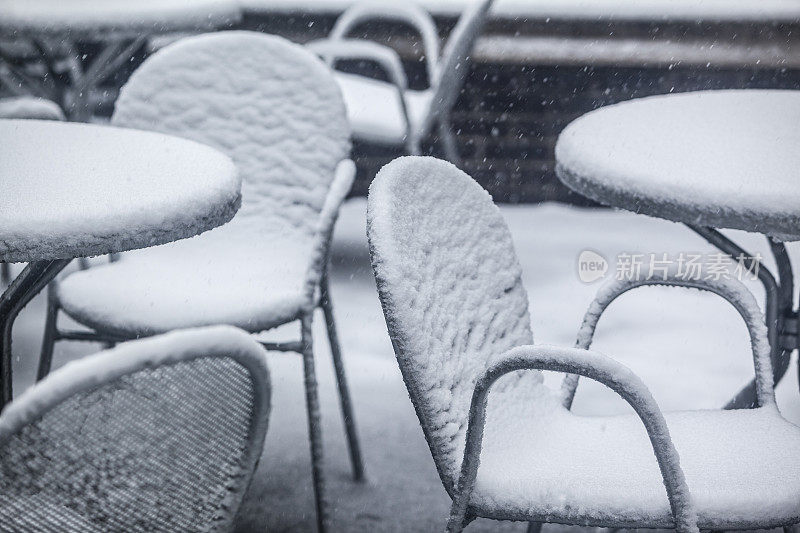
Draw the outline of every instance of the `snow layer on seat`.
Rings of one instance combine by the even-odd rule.
[[[58,285],[58,298],[64,311],[76,320],[97,330],[124,336],[146,336],[181,328],[224,323],[237,326],[254,333],[296,319],[307,304],[305,284],[309,266],[309,250],[296,244],[303,237],[289,233],[277,238],[268,239],[258,231],[249,230],[241,221],[235,219],[231,223],[198,238],[125,254],[120,261],[73,273]]]
[[[709,91],[644,98],[605,107],[589,113],[570,124],[560,135],[556,148],[557,168],[560,178],[572,189],[602,203],[681,222],[765,233],[789,240],[800,238],[800,153],[794,149],[800,142],[800,94],[796,91],[766,90],[740,90],[736,91]]]
[[[31,119],[54,120],[65,120],[65,117],[60,107],[54,102],[48,99],[33,97],[22,96],[16,97],[0,99],[0,118],[13,119]]]
[[[473,501],[481,515],[502,518],[541,518],[564,523],[611,526],[672,526],[672,518],[661,475],[642,422],[636,416],[578,417],[554,404],[549,412],[530,404],[518,404],[515,416],[493,412],[497,407],[490,406]],[[800,429],[783,419],[773,406],[752,410],[678,412],[665,414],[698,515],[700,527],[714,529],[772,527],[800,520],[800,459],[795,451],[800,448]]]
[[[208,34],[181,40],[157,52],[135,71],[120,93],[112,120],[115,125],[163,132],[199,141],[223,151],[234,160],[242,176],[242,207],[236,218],[255,218],[265,231],[281,232],[288,227],[299,230],[309,238],[314,236],[319,214],[337,165],[349,152],[349,128],[341,95],[331,73],[323,63],[303,48],[279,37],[253,32],[236,31]]]
[[[371,185],[368,206],[368,234],[376,280],[396,355],[408,389],[429,442],[434,459],[445,486],[452,487],[461,464],[469,408],[474,385],[492,357],[514,346],[532,343],[527,296],[521,281],[521,273],[507,227],[488,193],[464,173],[449,163],[432,158],[402,157],[383,167]],[[529,402],[548,391],[541,385],[541,376],[537,371],[503,377],[490,394],[490,402],[513,405],[517,402]]]
[[[151,132],[133,131],[105,126],[34,120],[1,120],[0,126],[0,185],[4,192],[0,199],[0,259],[11,263],[95,255],[156,245],[192,236],[225,223],[235,214],[240,202],[240,180],[233,162],[223,154],[199,143]]]
[[[402,144],[405,140],[407,125],[403,114],[398,91],[394,84],[349,74],[336,73],[335,77],[342,91],[354,137],[371,142],[390,144]],[[405,96],[407,108],[413,131],[421,128],[430,109],[432,91],[428,90],[416,91],[407,89]]]

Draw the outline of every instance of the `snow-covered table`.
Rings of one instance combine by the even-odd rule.
[[[232,161],[216,150],[195,142],[156,133],[93,125],[32,120],[0,120],[0,242],[0,261],[30,263],[0,297],[0,327],[2,331],[2,357],[0,361],[0,408],[11,399],[11,332],[14,320],[21,309],[74,258],[148,247],[190,237],[225,223],[234,216],[241,202],[239,175]]]
[[[241,17],[241,8],[236,0],[107,0],[0,0],[0,34],[17,41],[21,39],[29,40],[40,61],[46,66],[48,75],[42,80],[30,77],[13,57],[0,56],[9,70],[7,79],[0,79],[10,86],[22,84],[37,96],[53,99],[67,99],[61,103],[70,119],[87,121],[92,111],[91,96],[99,84],[113,74],[142,48],[148,38],[168,33],[208,31],[238,22]],[[101,50],[91,64],[85,68],[75,45],[76,41],[89,42],[99,45]],[[67,91],[62,87],[65,77],[68,81]]]
[[[791,265],[782,241],[800,240],[800,110],[800,91],[758,90],[731,91],[707,91],[642,98],[598,109],[575,120],[560,135],[556,148],[556,170],[560,180],[574,191],[604,204],[683,223],[733,258],[753,257],[714,228],[737,229],[765,234],[777,264],[778,280],[761,264],[757,274],[766,289],[766,311],[776,382],[786,372],[791,352],[798,347],[798,319],[793,304],[794,285]],[[749,386],[731,402],[731,406],[747,404],[753,395]]]

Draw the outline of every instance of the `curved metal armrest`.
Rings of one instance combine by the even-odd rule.
[[[459,478],[454,491],[448,531],[455,530],[462,524],[467,512],[479,465],[488,396],[491,387],[499,378],[509,373],[521,370],[546,370],[579,374],[601,382],[619,394],[635,411],[645,426],[661,471],[675,523],[678,532],[698,532],[697,518],[676,450],[671,439],[665,420],[656,402],[645,385],[630,369],[606,356],[583,349],[548,346],[520,346],[506,352],[494,360],[476,384],[470,408],[464,455]]]
[[[762,313],[753,295],[742,282],[731,278],[721,278],[717,280],[689,279],[678,276],[676,272],[671,271],[663,278],[652,278],[613,280],[601,287],[586,313],[577,337],[576,346],[587,350],[591,345],[597,324],[604,311],[616,298],[633,289],[644,286],[674,286],[691,288],[711,292],[720,296],[731,304],[742,317],[748,329],[754,361],[756,384],[756,397],[759,406],[775,404],[774,391],[768,334]],[[569,409],[574,398],[579,379],[578,375],[567,375],[562,384],[563,405]]]
[[[420,35],[425,53],[427,70],[429,84],[433,85],[438,77],[438,63],[440,54],[438,33],[435,23],[429,13],[415,4],[385,1],[380,3],[368,2],[356,4],[347,9],[337,20],[329,35],[330,40],[339,40],[345,38],[356,26],[369,20],[392,20],[402,22],[414,28]]]
[[[337,60],[345,59],[373,61],[382,68],[397,91],[402,113],[406,126],[406,140],[410,154],[415,154],[419,152],[416,132],[412,128],[412,123],[408,109],[405,95],[408,85],[407,78],[403,69],[401,60],[396,51],[391,48],[370,41],[347,39],[321,39],[309,43],[305,46],[321,57],[332,69]]]
[[[338,217],[340,207],[346,198],[352,186],[356,173],[356,167],[353,161],[349,159],[344,159],[337,165],[334,176],[320,213],[314,239],[314,247],[309,268],[307,273],[305,291],[307,304],[313,309],[316,304],[315,295],[328,258],[330,243],[335,224]]]

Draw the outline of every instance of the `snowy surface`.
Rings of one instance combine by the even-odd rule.
[[[491,515],[505,509],[514,516],[547,515],[558,521],[582,523],[585,519],[603,521],[608,525],[634,525],[644,520],[662,527],[671,527],[672,518],[660,471],[642,422],[636,416],[580,417],[556,408],[548,415],[520,403],[515,417],[505,417],[499,424],[489,410],[483,448],[473,501]],[[700,528],[719,528],[776,526],[800,516],[800,459],[788,451],[800,447],[800,428],[787,422],[771,407],[756,410],[665,413],[666,419],[698,516]]]
[[[694,20],[781,20],[792,21],[800,18],[800,5],[792,0],[763,0],[756,2],[748,0],[497,0],[492,11],[495,16],[514,17],[523,16],[545,18],[639,20],[662,20],[671,19]],[[300,11],[323,12],[343,12],[347,7],[363,0],[241,0],[244,9],[259,12],[295,12]],[[436,15],[456,15],[462,12],[471,0],[417,0],[418,4]],[[365,0],[377,2],[385,0]]]
[[[443,530],[450,505],[404,385],[386,330],[369,261],[365,232],[365,201],[354,198],[343,207],[333,242],[332,297],[367,470],[368,483],[353,484],[322,315],[318,312],[314,328],[329,494],[332,502],[333,530],[369,533]],[[726,403],[754,374],[747,333],[736,311],[715,295],[674,288],[642,288],[627,294],[612,304],[600,323],[594,347],[622,362],[641,377],[663,409],[711,409]],[[538,206],[504,206],[499,209],[509,225],[521,261],[523,283],[530,297],[532,326],[537,342],[571,347],[584,314],[600,283],[586,284],[579,281],[575,268],[579,252],[590,247],[610,260],[621,252],[712,252],[712,248],[681,225],[630,213],[572,208],[549,204]],[[260,465],[237,522],[237,533],[272,531],[303,532],[314,530],[313,496],[300,357],[271,351],[268,356],[273,388],[273,406],[267,440]],[[33,380],[43,326],[45,298],[41,296],[22,312],[15,329],[15,390],[20,394]],[[581,380],[573,411],[588,416],[630,414],[629,408],[615,393],[591,380]],[[784,381],[777,388],[778,404],[785,417],[800,424],[797,365],[793,362]],[[99,344],[62,342],[57,345],[54,366],[99,350]],[[524,524],[479,519],[468,527],[468,533],[525,532]],[[729,231],[746,248],[769,256],[763,236]],[[596,533],[595,529],[547,525],[545,531],[563,533]],[[787,243],[795,266],[800,265],[800,243]],[[276,332],[274,341],[297,337],[296,328]],[[552,389],[560,386],[561,376],[545,373],[545,381]],[[762,303],[763,292],[757,283],[745,282]],[[62,327],[76,326],[64,319]]]
[[[738,91],[710,91],[650,97],[605,107],[587,114],[573,122],[562,133],[555,148],[559,176],[571,188],[602,203],[673,220],[709,226],[749,230],[790,239],[800,234],[800,153],[792,148],[800,143],[800,91],[742,90]]]
[[[160,134],[103,126],[32,120],[0,120],[0,185],[4,191],[0,199],[0,259],[10,262],[89,256],[156,245],[192,236],[227,222],[235,214],[240,202],[240,179],[233,162],[220,152],[197,143]]]
[[[207,143],[232,156],[244,180],[242,209],[230,224],[197,239],[124,255],[120,261],[71,275],[58,287],[63,309],[84,323],[104,331],[126,334],[150,334],[175,328],[226,323],[256,332],[297,318],[301,311],[313,304],[313,289],[307,286],[308,279],[319,280],[318,250],[352,181],[352,163],[343,164],[345,173],[337,176],[337,168],[349,149],[348,130],[342,101],[332,75],[318,59],[303,48],[277,37],[245,32],[228,32],[187,39],[163,49],[137,70],[122,92],[112,121],[116,124],[161,131]],[[323,210],[335,175],[337,186],[333,187],[334,204]]]
[[[404,143],[408,128],[401,104],[399,91],[395,85],[385,82],[351,74],[336,73],[335,77],[340,86],[346,104],[348,117],[355,138],[381,143],[400,144]],[[424,122],[429,110],[433,93],[429,90],[408,90],[404,92],[407,108],[412,126],[412,131],[419,130]]]
[[[53,101],[42,98],[21,96],[22,97],[16,97],[0,99],[0,118],[9,119],[31,119],[54,120],[65,120],[63,112],[59,106]]]
[[[0,27],[12,30],[36,33],[61,32],[101,34],[108,32],[150,32],[157,33],[196,29],[207,29],[238,22],[241,16],[241,8],[236,0],[138,0],[134,2],[121,0],[0,0]]]

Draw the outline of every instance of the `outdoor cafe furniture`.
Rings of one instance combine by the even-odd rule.
[[[211,30],[238,22],[241,17],[241,8],[235,0],[109,0],[100,2],[89,0],[0,0],[0,33],[5,37],[0,47],[0,73],[0,82],[14,94],[38,96],[59,102],[70,120],[88,121],[94,110],[98,87],[141,51],[149,38],[176,32],[198,32]],[[77,42],[90,43],[99,47],[99,54],[87,65],[84,57],[77,47]],[[33,63],[45,68],[42,72],[30,71]]]
[[[363,480],[363,466],[334,318],[327,272],[329,245],[338,211],[352,184],[355,168],[349,158],[350,140],[344,105],[330,69],[309,51],[278,36],[239,31],[211,33],[174,42],[147,59],[123,87],[111,122],[115,125],[162,132],[202,142],[229,155],[242,173],[242,208],[231,223],[194,240],[123,255],[117,262],[100,265],[65,277],[51,293],[40,369],[43,376],[48,371],[55,339],[117,341],[162,333],[173,329],[224,323],[237,326],[255,334],[286,324],[300,324],[299,340],[263,343],[271,349],[302,354],[318,524],[321,530],[328,521],[324,489],[321,429],[312,335],[315,310],[322,308],[332,354],[354,479]],[[75,334],[57,329],[59,310],[93,331]]]
[[[433,158],[403,157],[383,167],[372,184],[368,200],[367,227],[373,267],[388,329],[402,374],[442,482],[453,501],[447,531],[458,532],[477,517],[531,522],[529,531],[538,531],[541,522],[620,528],[674,528],[684,531],[768,528],[800,522],[800,459],[794,451],[800,446],[800,429],[782,418],[775,403],[769,349],[763,317],[752,294],[737,279],[683,281],[673,274],[660,284],[692,286],[722,295],[732,303],[747,325],[753,352],[757,389],[757,409],[662,412],[645,385],[631,370],[609,357],[587,350],[604,296],[616,292],[615,279],[586,314],[579,348],[533,344],[527,296],[508,227],[487,192],[454,165]],[[636,414],[593,417],[576,416],[568,410],[576,374],[591,378],[613,389],[632,407]],[[568,373],[563,391],[553,391],[543,384],[540,369]]]
[[[735,260],[742,259],[763,284],[766,292],[765,310],[775,382],[779,381],[788,368],[791,352],[798,348],[798,314],[793,304],[794,284],[792,269],[784,241],[800,240],[800,153],[794,149],[800,141],[800,91],[768,90],[726,90],[664,95],[638,99],[598,109],[574,121],[560,135],[556,148],[556,170],[561,181],[573,190],[603,204],[682,223]],[[755,265],[750,258],[756,258],[720,232],[717,228],[738,229],[765,235],[777,267],[777,279],[763,264]],[[756,383],[751,382],[728,404],[729,408],[750,406],[753,402]]]
[[[450,114],[459,96],[469,69],[469,57],[475,42],[483,28],[493,0],[475,0],[466,8],[451,32],[441,54],[439,52],[439,36],[434,20],[426,11],[412,3],[388,2],[365,2],[353,5],[338,18],[328,38],[311,44],[312,48],[326,59],[332,67],[338,59],[369,60],[378,63],[389,77],[389,83],[358,75],[336,72],[336,79],[342,90],[355,139],[405,148],[406,153],[416,155],[420,153],[420,143],[433,132],[439,137],[448,160],[457,163],[460,159],[450,121]],[[418,32],[422,43],[429,87],[423,90],[409,90],[400,57],[392,48],[375,43],[346,39],[360,25],[370,21],[386,21],[407,23]]]
[[[198,143],[161,134],[94,125],[48,121],[22,120],[0,120],[0,183],[3,193],[0,203],[0,261],[29,263],[0,297],[0,326],[2,333],[2,355],[0,359],[1,407],[12,399],[12,327],[17,314],[38,293],[74,258],[147,247],[193,236],[231,220],[240,205],[240,180],[233,162],[220,152]]]
[[[246,333],[226,326],[176,332],[150,339],[136,341],[67,364],[14,400],[0,416],[0,530],[11,532],[70,533],[232,531],[233,520],[251,480],[262,450],[270,409],[270,386],[265,350]]]

